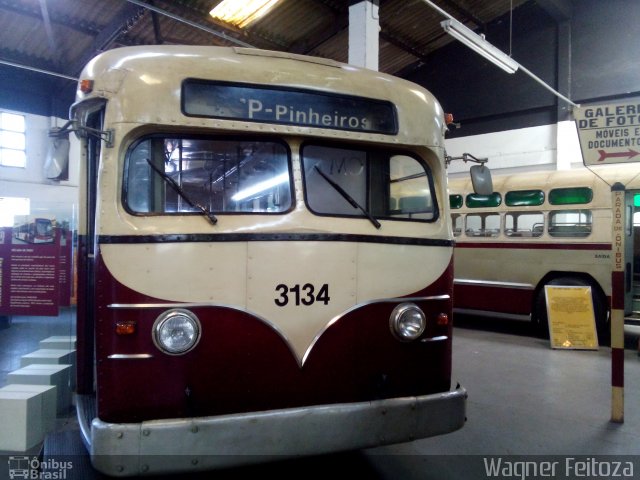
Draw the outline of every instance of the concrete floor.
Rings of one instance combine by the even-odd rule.
[[[625,353],[625,406],[623,423],[611,423],[611,366],[610,349],[602,347],[597,351],[551,350],[548,341],[535,337],[526,324],[494,321],[469,317],[457,317],[454,335],[453,383],[460,382],[469,392],[467,423],[461,430],[447,435],[364,451],[280,461],[265,464],[216,472],[216,478],[228,479],[260,474],[300,479],[313,472],[316,477],[350,473],[366,479],[479,479],[492,477],[486,470],[486,463],[501,461],[512,470],[502,470],[498,478],[534,478],[535,469],[553,468],[554,478],[589,478],[608,478],[618,462],[636,477],[640,477],[640,358],[636,349],[636,339],[630,338]],[[18,368],[20,356],[38,348],[38,341],[51,335],[69,335],[74,324],[73,311],[63,311],[60,317],[13,318],[10,325],[0,326],[0,386],[4,384],[8,372]],[[58,428],[45,444],[46,456],[72,461],[75,468],[67,472],[67,479],[106,478],[92,471],[79,442],[75,412],[58,417]],[[0,455],[0,479],[7,477],[4,458]],[[188,478],[211,478],[211,472]],[[529,468],[523,473],[517,468]],[[539,470],[538,474],[552,472]]]

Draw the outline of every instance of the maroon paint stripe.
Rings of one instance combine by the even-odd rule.
[[[531,311],[534,289],[522,289],[475,284],[474,285],[454,284],[454,303],[456,308],[498,312],[504,313],[528,315]]]
[[[625,308],[624,293],[624,272],[620,271],[612,272],[612,291],[611,300],[613,309],[618,309],[622,310]]]
[[[507,242],[464,242],[456,241],[455,248],[462,248],[513,249],[538,249],[561,250],[611,250],[612,247],[610,243],[543,243],[538,242],[534,243],[522,242],[517,243]]]
[[[624,387],[624,349],[620,348],[612,348],[612,387]]]

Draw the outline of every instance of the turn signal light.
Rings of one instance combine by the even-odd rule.
[[[447,314],[445,313],[440,313],[437,318],[437,325],[443,325],[441,326],[448,325],[449,321],[449,318]]]
[[[86,94],[91,93],[93,89],[94,81],[89,79],[81,79],[79,83],[79,88],[81,92]]]
[[[136,325],[134,321],[120,321],[116,323],[116,334],[121,335],[130,335],[135,333],[136,329]]]

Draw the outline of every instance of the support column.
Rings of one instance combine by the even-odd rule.
[[[571,107],[565,102],[558,101],[557,106],[557,135],[556,139],[557,145],[557,170],[570,170],[572,163],[582,163],[581,151],[578,140],[575,122],[571,118]],[[557,40],[558,44],[557,51],[557,70],[558,78],[557,83],[558,91],[564,95],[570,98],[571,94],[571,31],[570,18],[565,17],[558,21],[557,32]]]
[[[351,0],[349,7],[349,46],[348,63],[357,66],[366,68],[377,71],[378,70],[379,50],[379,0]]]
[[[613,236],[612,249],[612,280],[611,303],[611,381],[612,389],[611,422],[624,423],[624,304],[625,246],[625,187],[620,182],[611,186],[613,205],[612,232]]]

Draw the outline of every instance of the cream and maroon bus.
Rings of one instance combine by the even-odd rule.
[[[242,48],[163,46],[117,48],[99,55],[83,70],[69,124],[81,139],[82,189],[78,315],[78,411],[84,439],[96,469],[117,476],[198,470],[274,458],[366,448],[444,434],[464,426],[466,393],[463,387],[451,387],[453,243],[444,154],[445,115],[435,97],[418,85],[384,74],[320,58]]]
[[[590,286],[598,335],[601,344],[608,343],[610,332],[609,317],[611,298],[612,268],[612,185],[626,186],[625,265],[625,325],[632,328],[638,322],[634,319],[633,288],[634,270],[640,274],[640,221],[633,221],[634,212],[640,207],[640,166],[628,164],[599,167],[592,170],[581,168],[571,170],[531,172],[506,175],[493,174],[493,194],[477,195],[472,191],[470,182],[464,178],[452,178],[449,182],[452,219],[456,244],[455,252],[454,311],[473,315],[512,318],[534,322],[541,334],[548,335],[548,325],[544,285]]]

